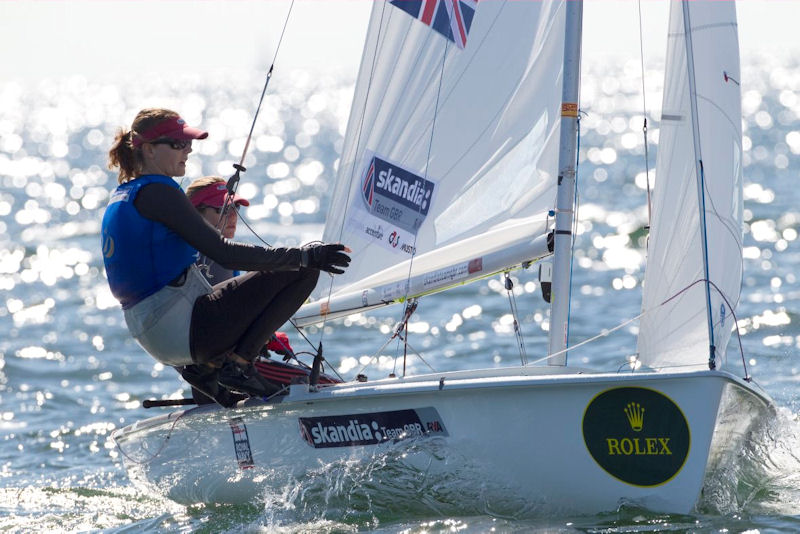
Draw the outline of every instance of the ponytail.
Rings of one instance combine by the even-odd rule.
[[[108,168],[113,170],[118,167],[120,170],[117,183],[122,184],[131,180],[137,176],[142,164],[141,150],[133,148],[132,138],[133,132],[120,129],[116,133],[113,145],[109,152],[108,161]]]

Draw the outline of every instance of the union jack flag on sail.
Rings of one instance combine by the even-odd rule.
[[[461,49],[465,48],[468,35],[477,5],[478,0],[390,0],[390,3],[418,19],[453,42]]]

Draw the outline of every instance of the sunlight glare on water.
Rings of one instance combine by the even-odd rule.
[[[152,79],[133,85],[94,82],[77,76],[34,83],[0,83],[0,312],[0,427],[3,431],[0,458],[0,529],[13,531],[86,530],[234,530],[242,525],[283,532],[373,530],[421,532],[515,530],[639,532],[661,530],[796,530],[800,505],[797,410],[800,367],[793,361],[800,346],[800,289],[796,273],[800,216],[796,178],[800,168],[800,67],[795,59],[765,57],[743,66],[745,244],[743,293],[735,318],[756,381],[767,389],[781,408],[781,417],[759,446],[745,451],[762,469],[741,473],[739,485],[732,489],[723,473],[695,517],[668,517],[626,510],[606,516],[561,519],[520,517],[533,511],[510,499],[506,510],[487,510],[472,489],[434,478],[424,501],[403,490],[417,479],[385,468],[390,457],[377,456],[363,473],[344,465],[328,466],[249,507],[181,506],[131,486],[109,432],[154,414],[141,408],[144,398],[182,398],[190,393],[173,370],[156,364],[132,340],[104,277],[98,225],[117,176],[106,169],[106,153],[119,126],[127,126],[141,106],[169,107],[210,132],[209,139],[194,144],[183,186],[206,173],[228,177],[238,162],[252,121],[253,95],[260,93],[262,79],[242,74],[233,85],[226,76],[175,80]],[[641,312],[640,292],[646,260],[647,186],[638,65],[589,66],[583,87],[577,235],[572,307],[583,319],[573,327],[573,343],[614,327]],[[252,202],[241,214],[267,242],[288,246],[320,237],[352,96],[352,80],[331,75],[317,77],[299,71],[275,78],[256,125],[239,193]],[[348,379],[361,370],[376,379],[407,366],[410,373],[520,363],[507,291],[501,278],[493,277],[423,301],[408,328],[410,346],[422,352],[403,361],[403,344],[393,342],[378,351],[394,330],[400,310],[357,315],[305,331],[314,339],[324,332],[327,361]],[[550,325],[535,268],[512,273],[525,343],[530,353],[541,354]],[[600,351],[575,351],[576,362],[615,372],[635,350],[635,325],[599,340]],[[658,64],[645,72],[649,108],[650,185],[658,183],[654,171],[662,77]],[[394,504],[374,499],[380,486],[398,499]],[[240,226],[239,240],[257,241]]]

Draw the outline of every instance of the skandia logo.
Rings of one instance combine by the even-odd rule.
[[[299,418],[302,438],[314,448],[374,445],[384,442],[418,438],[431,434],[447,435],[445,428],[434,408],[424,408],[417,410],[403,410],[362,414],[308,418]]]
[[[434,183],[409,171],[375,156],[371,160],[362,180],[362,197],[369,212],[379,218],[396,225],[408,231],[415,233],[424,220],[428,213],[435,188]]]
[[[362,444],[377,443],[381,441],[420,437],[425,433],[420,423],[407,423],[400,427],[385,427],[373,420],[369,424],[356,419],[351,419],[345,424],[338,424],[324,425],[319,422],[310,428],[311,437],[315,445],[326,444]]]

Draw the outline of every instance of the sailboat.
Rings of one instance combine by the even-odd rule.
[[[728,350],[742,278],[742,149],[737,25],[734,2],[672,1],[655,188],[637,345],[621,370],[610,372],[568,365],[570,320],[570,273],[574,235],[581,50],[582,1],[420,2],[389,0],[374,3],[323,240],[346,243],[354,252],[352,265],[342,277],[323,277],[313,296],[292,319],[300,327],[396,304],[403,317],[394,332],[401,334],[414,306],[432,294],[515,269],[539,266],[542,291],[551,301],[548,346],[535,349],[544,357],[515,366],[353,380],[335,384],[294,383],[282,395],[244,401],[231,410],[208,405],[145,419],[113,434],[132,481],[179,502],[241,503],[260,499],[337,464],[370,471],[372,484],[380,467],[409,482],[406,489],[418,497],[443,485],[464,495],[478,491],[491,510],[513,505],[535,512],[598,513],[628,504],[656,511],[687,513],[696,507],[708,476],[732,460],[752,433],[774,410],[771,400],[738,361],[738,350]]]

